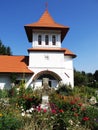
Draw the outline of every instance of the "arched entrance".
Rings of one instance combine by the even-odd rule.
[[[59,75],[52,71],[47,70],[43,71],[42,71],[36,74],[33,79],[34,85],[36,87],[41,87],[43,84],[42,80],[43,82],[43,78],[48,78],[49,80],[49,86],[52,87],[56,87],[58,84],[60,80],[61,82],[61,77]]]

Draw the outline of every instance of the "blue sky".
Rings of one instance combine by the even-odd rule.
[[[49,12],[56,22],[70,27],[70,29],[68,33],[63,41],[62,46],[63,47],[67,48],[73,52],[78,56],[74,60],[74,66],[76,70],[94,73],[96,69],[97,71],[98,69],[98,0],[0,0],[0,39],[3,43],[5,45],[10,47],[12,51],[13,55],[28,55],[27,49],[31,47],[31,43],[28,42],[26,34],[24,29],[24,25],[35,22],[38,20],[45,10],[45,4],[47,1],[48,5],[48,10]]]

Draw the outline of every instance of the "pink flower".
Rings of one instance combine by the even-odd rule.
[[[39,112],[41,111],[41,107],[39,105],[37,108],[38,113]]]
[[[56,114],[56,110],[54,109],[53,109],[50,111],[54,114]]]
[[[43,109],[43,112],[46,113],[48,111],[45,109]]]
[[[76,108],[71,109],[74,111],[75,111],[78,109]]]

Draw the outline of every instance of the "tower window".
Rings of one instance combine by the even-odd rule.
[[[40,35],[38,35],[38,45],[41,45],[42,40],[42,36]]]
[[[49,39],[48,35],[45,35],[45,45],[48,45],[49,43]]]
[[[52,44],[55,45],[56,45],[56,38],[54,34],[52,37]]]

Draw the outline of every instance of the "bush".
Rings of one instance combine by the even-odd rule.
[[[37,106],[41,103],[41,99],[39,99],[39,98],[34,96],[30,97],[23,96],[25,97],[19,97],[18,100],[18,104],[21,108],[21,105],[25,111],[29,109],[33,106]]]
[[[17,108],[13,108],[13,106],[9,104],[0,103],[0,130],[18,130],[16,129],[20,128],[21,124],[21,119],[22,118],[18,117],[19,113],[19,111]]]
[[[67,95],[72,95],[72,90],[71,86],[66,85],[62,84],[64,85],[60,85],[56,91],[57,93],[62,95],[66,95],[69,96]]]
[[[19,91],[16,95],[11,97],[9,101],[10,101],[9,104],[0,103],[0,130],[47,130],[61,130],[59,129],[66,130],[66,129],[73,130],[77,130],[75,129],[82,130],[97,130],[98,128],[98,110],[97,106],[92,106],[88,103],[90,102],[85,102],[85,99],[89,98],[90,96],[94,96],[95,91],[96,90],[91,88],[85,87],[75,87],[72,91],[71,89],[66,87],[67,86],[63,86],[56,91],[52,91],[49,95],[49,109],[43,109],[40,107],[41,99],[41,91],[39,90],[34,91],[30,88],[26,89],[22,86]]]
[[[5,89],[1,90],[0,88],[0,98],[7,98],[8,96],[8,90]]]
[[[11,88],[8,92],[9,99],[10,98],[12,98],[17,96],[17,92],[16,87]]]
[[[33,106],[37,106],[41,103],[41,99],[39,95],[35,94],[37,95],[34,94],[33,90],[29,88],[25,89],[21,88],[23,89],[20,89],[19,94],[17,97],[17,102],[20,107],[22,106],[22,107],[25,111],[29,109]]]
[[[89,108],[88,106],[85,112],[85,116],[88,117],[89,117],[89,123],[87,124],[85,123],[84,125],[88,125],[90,129],[91,128],[93,130],[98,130],[98,108],[90,106]]]
[[[21,124],[21,122],[18,118],[17,120],[17,117],[13,116],[13,114],[3,113],[1,118],[0,116],[0,130],[18,130],[16,129],[20,128]]]

